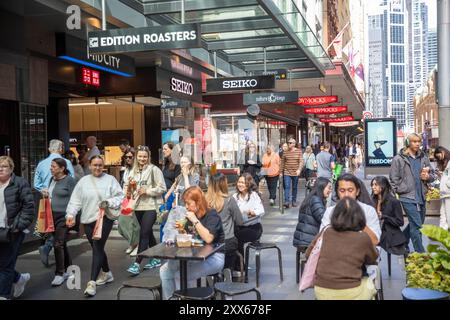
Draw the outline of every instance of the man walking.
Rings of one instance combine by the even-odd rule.
[[[50,140],[48,150],[50,154],[47,158],[39,162],[35,172],[34,183],[34,188],[41,193],[44,189],[48,189],[49,187],[52,176],[50,169],[52,161],[57,158],[62,158],[67,162],[67,168],[69,172],[70,176],[74,177],[74,170],[72,164],[69,160],[63,158],[62,156],[64,152],[64,145],[62,141],[55,139]],[[44,265],[48,267],[48,256],[53,246],[53,236],[49,235],[46,240],[44,245],[42,245],[39,249],[41,260]]]
[[[333,170],[335,167],[335,161],[333,155],[329,153],[330,149],[330,143],[325,141],[324,145],[324,149],[316,156],[317,168],[317,177],[323,177],[327,179],[331,179],[333,174]]]
[[[82,162],[83,162],[84,169],[85,175],[87,175],[91,174],[90,167],[90,162],[89,164],[90,159],[94,156],[101,155],[100,151],[97,146],[97,138],[94,136],[90,136],[86,138],[86,144],[89,150],[85,155]]]
[[[290,139],[288,143],[288,149],[283,153],[281,161],[281,173],[283,177],[284,182],[285,208],[289,208],[291,203],[294,208],[298,206],[297,202],[298,182],[300,173],[303,166],[303,162],[302,153],[301,149],[295,147],[296,143],[296,139]],[[291,193],[291,185],[292,187],[292,196]]]
[[[349,142],[347,150],[347,154],[350,172],[353,174],[354,174],[356,167],[356,155],[357,153],[356,146],[353,145],[353,142]]]
[[[434,175],[431,171],[430,161],[424,152],[420,150],[421,142],[421,136],[415,133],[408,135],[405,141],[405,147],[393,159],[389,176],[393,189],[397,194],[404,210],[408,218],[409,224],[403,231],[407,240],[407,252],[409,252],[408,244],[411,238],[415,251],[420,252],[425,252],[422,240],[420,229],[424,223],[426,211],[425,202],[425,195],[427,191],[427,187],[426,183],[434,181]]]

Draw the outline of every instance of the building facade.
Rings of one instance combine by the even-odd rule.
[[[437,30],[435,29],[429,29],[428,32],[428,70],[433,70],[435,66],[436,66],[438,61],[437,58],[438,57],[437,52]]]

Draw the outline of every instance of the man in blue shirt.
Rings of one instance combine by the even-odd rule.
[[[49,149],[50,154],[47,158],[39,162],[35,172],[34,183],[34,188],[40,192],[49,188],[50,182],[52,175],[50,169],[52,160],[59,158],[64,158],[61,156],[64,152],[64,146],[63,142],[59,140],[54,139],[49,141]],[[38,248],[40,253],[42,263],[46,266],[48,266],[48,256],[53,246],[53,237],[51,234],[46,240],[44,245]],[[74,177],[74,170],[72,165],[69,160],[65,159],[67,163],[67,168],[69,172],[70,176]]]

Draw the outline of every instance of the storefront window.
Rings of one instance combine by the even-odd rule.
[[[34,183],[34,178],[35,170],[39,162],[47,156],[47,141],[46,118],[46,106],[26,104],[20,104],[20,108],[21,154],[21,174],[32,186]]]

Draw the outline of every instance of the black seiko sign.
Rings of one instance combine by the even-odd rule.
[[[178,74],[159,68],[157,68],[156,76],[157,82],[157,90],[168,96],[181,99],[185,99],[191,101],[202,102],[201,87],[201,81],[193,79],[188,78]]]
[[[87,45],[86,41],[80,39],[63,33],[56,33],[56,54],[59,58],[86,66],[100,69],[100,70],[124,76],[130,77],[135,75],[135,66],[134,59],[125,55],[117,54],[93,54],[86,50]]]
[[[271,89],[275,88],[275,78],[272,74],[268,76],[260,76],[244,77],[222,78],[207,79],[206,83],[207,85],[207,92],[222,91],[252,90]]]
[[[89,49],[91,53],[124,52],[128,52],[154,50],[164,50],[194,48],[201,47],[201,36],[199,24],[172,24],[162,26],[119,29],[114,29],[103,31],[93,31],[88,33],[88,39]]]
[[[298,91],[293,91],[291,92],[274,92],[266,93],[244,94],[243,97],[243,105],[258,104],[282,103],[298,101]]]

